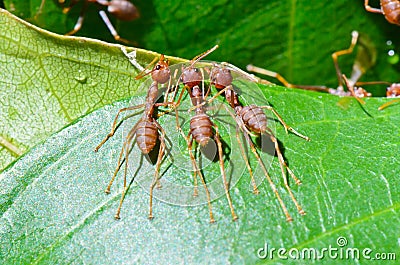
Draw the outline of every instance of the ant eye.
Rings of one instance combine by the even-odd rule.
[[[161,68],[161,66],[160,65],[156,65],[155,69],[158,70],[162,69]]]
[[[194,68],[195,73],[196,72],[199,72],[199,69],[198,68]]]

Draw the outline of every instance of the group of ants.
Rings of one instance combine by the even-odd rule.
[[[241,103],[241,97],[232,84],[233,78],[232,73],[235,69],[224,63],[213,63],[211,68],[207,68],[209,75],[209,85],[205,92],[203,74],[197,66],[198,62],[207,55],[214,51],[217,46],[193,58],[182,70],[178,80],[183,86],[178,98],[174,100],[180,85],[175,85],[172,100],[168,100],[168,89],[166,93],[164,102],[158,102],[160,90],[159,85],[165,84],[171,81],[171,72],[168,60],[162,55],[154,60],[149,66],[136,76],[138,80],[150,74],[152,80],[144,104],[137,105],[120,109],[114,120],[111,131],[95,149],[96,153],[108,139],[113,136],[119,126],[118,119],[122,112],[144,108],[143,115],[136,123],[127,135],[120,153],[116,169],[105,191],[109,193],[115,178],[123,163],[125,163],[124,186],[115,218],[119,219],[122,205],[128,188],[127,181],[127,174],[129,151],[135,142],[143,155],[150,154],[159,140],[160,146],[155,165],[154,176],[150,186],[149,219],[153,219],[153,191],[160,179],[160,167],[166,152],[165,131],[157,120],[161,114],[156,114],[159,107],[165,107],[161,115],[175,111],[177,128],[186,141],[194,173],[195,195],[197,187],[197,178],[200,178],[206,194],[209,211],[210,223],[215,221],[212,209],[210,193],[207,186],[207,181],[199,167],[192,149],[194,141],[196,146],[204,147],[212,138],[216,144],[219,165],[225,193],[233,220],[238,218],[235,212],[229,191],[230,187],[225,171],[223,150],[218,127],[206,112],[206,104],[221,96],[226,100],[231,115],[237,126],[236,137],[253,186],[253,192],[257,194],[258,190],[252,169],[239,136],[240,131],[246,143],[249,147],[276,197],[288,221],[292,219],[259,154],[259,148],[253,141],[252,136],[266,135],[274,145],[285,186],[299,213],[304,216],[305,212],[297,201],[288,183],[286,171],[298,186],[301,182],[287,165],[280,149],[278,141],[267,125],[267,117],[263,109],[271,111],[276,117],[286,130],[308,141],[308,137],[301,134],[286,124],[278,113],[270,106],[246,105]],[[318,86],[293,85],[286,81],[282,76],[277,73],[249,65],[246,70],[275,77],[287,87],[321,91],[340,96],[353,96],[362,104],[366,103],[360,98],[372,95],[359,85],[384,83],[389,84],[387,88],[387,97],[399,97],[382,105],[380,110],[396,102],[400,101],[400,84],[383,82],[357,82],[361,75],[356,73],[349,79],[341,73],[337,60],[339,56],[352,53],[359,37],[358,32],[353,31],[350,47],[332,54],[339,82],[339,86],[335,89]],[[132,20],[139,17],[139,13],[136,7],[128,0],[85,0],[81,14],[73,30],[66,35],[71,35],[77,32],[82,26],[85,10],[89,3],[95,3],[101,6],[106,6],[109,12],[121,20]],[[364,4],[366,11],[383,14],[388,22],[400,25],[400,0],[380,0],[381,8],[373,8],[369,6],[369,1],[365,0]],[[186,136],[178,121],[178,108],[181,103],[185,90],[189,94],[194,114],[190,119],[190,129]],[[100,15],[115,39],[124,42],[128,41],[119,36],[104,11],[100,11]],[[66,14],[79,0],[72,0],[63,10]],[[211,96],[211,87],[215,88],[218,92]],[[263,79],[249,78],[257,83]],[[64,5],[66,0],[58,0],[59,4]],[[42,0],[41,10],[46,0]]]

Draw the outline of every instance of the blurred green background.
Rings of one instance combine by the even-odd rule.
[[[373,42],[377,49],[377,64],[366,73],[362,80],[383,80],[396,83],[399,78],[399,63],[398,56],[400,41],[400,28],[387,22],[383,15],[370,13],[365,10],[362,0],[352,1],[343,0],[333,1],[303,0],[297,1],[285,0],[251,1],[236,0],[232,1],[221,0],[191,1],[136,0],[131,2],[140,10],[141,17],[131,22],[122,22],[109,15],[121,36],[137,43],[142,48],[184,58],[190,58],[216,44],[220,44],[220,49],[209,56],[209,60],[228,61],[243,69],[249,63],[278,72],[287,78],[289,82],[296,84],[326,85],[332,87],[337,87],[337,81],[330,53],[349,47],[351,32],[355,30],[367,35]],[[63,14],[56,0],[46,0],[42,12],[36,15],[42,0],[4,0],[5,6],[15,14],[41,27],[57,33],[63,34],[73,29],[82,5],[78,4],[67,14]],[[114,42],[114,40],[99,16],[97,5],[91,4],[86,16],[83,28],[76,35],[89,37]],[[339,60],[344,73],[350,74],[354,56],[345,56]],[[385,94],[385,86],[372,86],[367,88],[377,97]],[[379,1],[370,1],[370,6],[379,7]],[[389,51],[395,52],[391,57]]]

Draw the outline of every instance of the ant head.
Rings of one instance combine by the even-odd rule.
[[[191,67],[184,68],[182,74],[180,78],[180,81],[185,85],[191,88],[192,88],[199,85],[203,79],[203,77],[201,73],[198,68],[196,68],[189,66]]]
[[[118,19],[124,21],[130,21],[136,19],[140,17],[139,11],[137,9],[130,1],[126,0],[112,0],[107,4],[108,6],[107,11]]]
[[[233,78],[230,70],[225,68],[220,67],[216,65],[215,64],[211,71],[210,76],[211,83],[218,89],[222,89],[232,84]]]
[[[400,95],[400,83],[394,83],[389,87],[387,89],[386,96],[389,97],[399,97]]]
[[[161,55],[159,60],[158,62],[151,71],[152,79],[157,82],[163,84],[169,81],[170,77],[170,71],[169,64],[167,59],[165,59],[164,55]]]

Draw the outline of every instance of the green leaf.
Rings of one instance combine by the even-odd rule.
[[[359,1],[333,1],[326,3],[319,1],[247,1],[203,1],[201,6],[195,0],[173,3],[158,0],[153,2],[145,1],[134,1],[142,15],[140,19],[130,22],[121,22],[112,20],[122,36],[138,43],[149,50],[190,58],[217,43],[222,47],[207,58],[219,61],[228,61],[242,68],[250,63],[281,73],[293,84],[327,85],[336,88],[337,80],[330,53],[349,47],[351,31],[356,30],[367,33],[377,48],[377,62],[375,67],[368,71],[362,79],[396,82],[399,72],[397,56],[400,42],[399,28],[386,22],[382,15],[367,13]],[[6,107],[2,106],[0,116],[2,121],[0,135],[0,170],[6,166],[31,147],[76,118],[108,103],[136,93],[135,85],[129,81],[135,72],[116,46],[105,44],[94,44],[90,41],[65,38],[45,33],[4,13],[2,18],[0,70],[4,81],[1,101]],[[55,32],[63,34],[71,30],[76,22],[80,9],[79,4],[67,14],[63,14],[60,7],[53,0],[46,0],[41,14],[37,13],[42,0],[5,0],[5,7],[15,14],[35,24]],[[92,4],[85,19],[84,26],[78,35],[114,41],[97,14],[98,9]],[[339,59],[343,74],[349,75],[357,53]],[[138,61],[143,64],[148,63],[155,54],[138,49]],[[375,95],[385,95],[386,86],[368,86],[369,90]],[[27,109],[21,106],[31,95],[27,87],[36,89],[33,97],[41,99],[37,102],[29,101]],[[395,56],[388,56],[388,50],[394,50]],[[85,79],[90,76],[85,84],[77,84]],[[42,64],[49,61],[54,68]],[[42,98],[49,99],[48,106]],[[380,5],[371,1],[372,6]],[[30,55],[29,59],[20,57]]]
[[[232,190],[232,199],[240,220],[232,223],[225,197],[213,202],[217,223],[213,225],[208,224],[208,211],[205,205],[194,207],[178,207],[155,200],[155,219],[148,222],[148,194],[138,186],[131,187],[124,204],[121,221],[114,221],[113,216],[117,207],[122,183],[120,174],[113,187],[113,193],[107,196],[103,192],[115,167],[122,141],[121,133],[111,140],[96,154],[93,149],[109,130],[113,117],[119,108],[129,105],[128,101],[119,102],[86,116],[48,139],[50,135],[82,115],[129,95],[144,93],[131,78],[138,72],[128,62],[117,46],[78,38],[71,39],[46,33],[33,28],[1,11],[0,60],[1,85],[0,94],[1,146],[15,146],[24,152],[36,144],[36,147],[0,174],[1,195],[0,256],[3,264],[44,263],[167,263],[253,263],[258,261],[257,250],[268,243],[270,248],[337,247],[336,241],[339,236],[346,236],[350,248],[371,248],[374,252],[394,252],[399,256],[398,240],[399,200],[398,160],[399,148],[399,106],[393,106],[379,113],[376,108],[385,101],[380,99],[367,99],[364,111],[354,99],[274,87],[262,88],[268,100],[289,124],[313,139],[308,143],[291,134],[287,135],[278,124],[277,136],[285,150],[285,156],[291,167],[304,183],[301,187],[291,185],[297,198],[307,212],[306,217],[299,216],[282,184],[278,189],[295,220],[287,224],[280,208],[266,181],[260,186],[261,194],[255,197],[249,190],[249,180],[246,174]],[[234,62],[240,67],[251,62],[281,72],[294,83],[336,84],[329,53],[348,46],[351,32],[354,28],[371,34],[378,43],[378,64],[367,78],[395,81],[397,69],[387,65],[385,40],[392,38],[396,46],[398,28],[388,24],[381,15],[365,13],[361,2],[338,1],[334,3],[289,1],[247,2],[238,7],[233,2],[210,4],[196,10],[192,1],[186,1],[183,7],[173,9],[164,1],[155,3],[151,11],[155,15],[141,21],[154,27],[139,27],[143,34],[134,40],[145,43],[147,47],[191,58],[221,39],[223,49],[211,58]],[[139,63],[145,65],[156,55],[139,49]],[[279,167],[275,160],[269,171],[276,183],[281,183]],[[140,174],[151,177],[154,168],[144,161]],[[15,159],[9,151],[1,150],[4,166]],[[219,175],[218,169],[207,171],[207,177]]]
[[[0,48],[0,75],[1,79],[0,102],[0,169],[2,169],[18,156],[77,118],[98,108],[119,99],[146,92],[138,90],[141,82],[136,82],[133,77],[138,73],[137,69],[131,65],[120,49],[121,46],[85,39],[68,38],[43,31],[17,19],[6,11],[0,10],[1,37]],[[142,66],[147,64],[155,57],[155,53],[137,49],[137,60]],[[174,58],[170,58],[173,63],[178,61]]]
[[[381,80],[397,82],[399,74],[399,62],[389,63],[394,57],[398,57],[400,42],[400,30],[398,26],[388,23],[383,15],[370,13],[365,10],[362,1],[353,1],[341,0],[328,2],[317,0],[300,1],[286,0],[253,1],[239,0],[234,1],[220,0],[205,0],[200,3],[195,0],[175,2],[159,0],[149,1],[139,1],[131,0],[138,8],[141,14],[140,18],[131,22],[118,22],[110,15],[111,19],[122,37],[135,41],[143,48],[177,56],[184,58],[190,58],[204,51],[205,48],[219,43],[221,47],[220,52],[210,55],[210,59],[218,61],[228,61],[243,69],[250,63],[282,74],[293,84],[338,86],[331,54],[338,50],[346,49],[350,45],[351,32],[355,30],[368,35],[376,43],[378,58],[376,67],[365,75],[364,80]],[[63,14],[54,1],[46,0],[42,14],[35,17],[42,0],[5,0],[6,8],[14,7],[14,13],[41,27],[60,34],[64,34],[74,28],[81,7],[75,6],[68,15]],[[93,3],[87,14],[83,28],[77,35],[91,37],[109,41],[114,41],[97,13],[98,10]],[[344,73],[349,77],[355,54],[340,58],[340,64]],[[384,96],[385,87],[372,88],[374,95]],[[379,1],[370,1],[370,5],[379,8]],[[392,56],[387,53],[392,49],[397,55]],[[387,41],[393,43],[388,46]]]
[[[211,263],[215,264],[269,262],[270,258],[259,260],[256,252],[267,243],[270,248],[312,248],[337,247],[336,238],[345,237],[349,248],[372,249],[373,253],[390,252],[400,254],[398,245],[400,204],[400,186],[397,169],[399,146],[398,138],[399,106],[394,106],[382,112],[375,110],[383,101],[379,99],[367,99],[366,109],[371,116],[367,115],[354,99],[350,99],[348,109],[344,110],[337,106],[339,99],[334,96],[277,87],[260,86],[266,96],[288,123],[311,138],[311,142],[307,142],[291,134],[286,135],[282,126],[277,125],[277,136],[285,149],[285,155],[291,167],[304,183],[300,186],[291,185],[297,198],[307,212],[305,216],[299,216],[282,183],[276,158],[269,170],[283,199],[294,219],[291,223],[286,222],[279,204],[266,181],[259,186],[260,194],[255,196],[249,187],[249,177],[246,173],[230,191],[239,220],[233,223],[226,200],[223,196],[212,203],[217,223],[209,224],[207,205],[185,207],[154,200],[154,220],[148,221],[148,184],[155,169],[145,159],[140,163],[136,145],[132,151],[128,180],[135,174],[136,167],[140,165],[137,175],[143,188],[135,183],[125,198],[120,221],[116,221],[113,217],[119,202],[123,171],[118,175],[110,195],[103,192],[114,170],[126,130],[133,126],[135,118],[127,120],[110,140],[96,154],[93,149],[107,133],[118,109],[144,101],[142,97],[121,101],[91,113],[39,144],[0,175],[1,197],[0,239],[2,264],[117,263]],[[186,159],[175,157],[174,161],[164,160],[162,178],[191,180],[191,175],[173,165],[190,162]],[[175,118],[165,114],[160,121],[174,145],[186,152],[176,139]],[[164,192],[173,198],[180,195],[180,190],[156,190],[156,197]],[[204,169],[206,177],[219,176],[218,163],[215,169]],[[234,154],[230,158],[237,164],[241,158]]]

